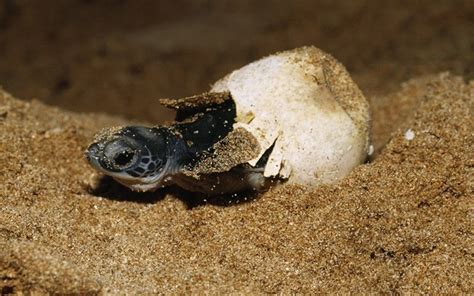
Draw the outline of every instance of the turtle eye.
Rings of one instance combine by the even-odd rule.
[[[130,163],[133,159],[134,155],[133,151],[125,150],[122,151],[116,154],[113,160],[116,165],[121,167],[125,166]]]
[[[106,146],[104,150],[104,154],[108,160],[111,166],[115,169],[123,169],[128,168],[132,166],[137,162],[138,158],[138,154],[136,149],[134,149],[124,142],[119,140],[120,141],[115,141],[110,143]]]

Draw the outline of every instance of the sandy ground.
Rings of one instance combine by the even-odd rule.
[[[474,96],[474,12],[471,1],[400,3],[322,1],[315,5],[310,1],[246,2],[217,4],[205,1],[174,1],[174,5],[143,1],[77,1],[68,6],[52,0],[47,7],[35,1],[0,1],[0,83],[10,94],[0,91],[0,239],[0,286],[2,293],[187,293],[192,292],[315,293],[319,292],[388,293],[424,292],[431,293],[474,293],[473,226],[472,211],[474,150],[473,122]],[[175,188],[154,193],[136,194],[93,171],[82,156],[94,133],[101,127],[138,121],[158,122],[172,118],[172,113],[158,107],[157,97],[179,97],[202,92],[210,82],[232,69],[268,53],[311,43],[324,49],[344,63],[371,102],[373,118],[373,142],[377,152],[371,162],[360,166],[342,182],[310,191],[302,187],[288,186],[276,188],[249,201],[221,199],[203,203]]]

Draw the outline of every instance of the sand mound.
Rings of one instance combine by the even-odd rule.
[[[36,102],[23,102],[0,91],[0,208],[0,273],[2,292],[30,291],[34,292],[85,293],[116,292],[126,293],[177,292],[186,293],[205,290],[223,293],[235,291],[271,293],[364,292],[386,292],[467,293],[473,291],[472,218],[469,214],[473,193],[473,121],[474,83],[465,84],[461,78],[446,74],[409,81],[398,92],[381,97],[374,106],[374,140],[379,153],[372,163],[360,166],[346,179],[334,186],[324,186],[312,191],[294,186],[278,187],[250,202],[228,205],[208,204],[192,207],[193,199],[182,192],[172,190],[150,194],[131,193],[108,179],[102,179],[85,163],[83,151],[97,129],[107,125],[126,124],[124,120],[107,116],[74,114]],[[394,134],[385,120],[396,122],[400,127]]]

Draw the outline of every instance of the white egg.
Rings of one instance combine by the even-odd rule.
[[[229,92],[236,105],[237,117],[234,129],[242,128],[249,132],[258,141],[260,148],[257,156],[247,161],[253,167],[267,150],[274,147],[264,170],[264,176],[286,179],[288,183],[295,183],[312,186],[324,183],[332,183],[344,177],[355,167],[364,162],[368,154],[369,140],[369,107],[365,98],[344,67],[330,55],[314,47],[305,47],[282,52],[261,59],[232,72],[212,86],[211,92]]]

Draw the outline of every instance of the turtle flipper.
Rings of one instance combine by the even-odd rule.
[[[239,166],[225,172],[200,175],[198,178],[184,174],[175,175],[173,180],[178,186],[189,191],[200,192],[210,196],[223,195],[231,193],[246,191],[262,191],[267,189],[272,184],[273,180],[264,177],[263,172],[263,168],[258,169]]]

